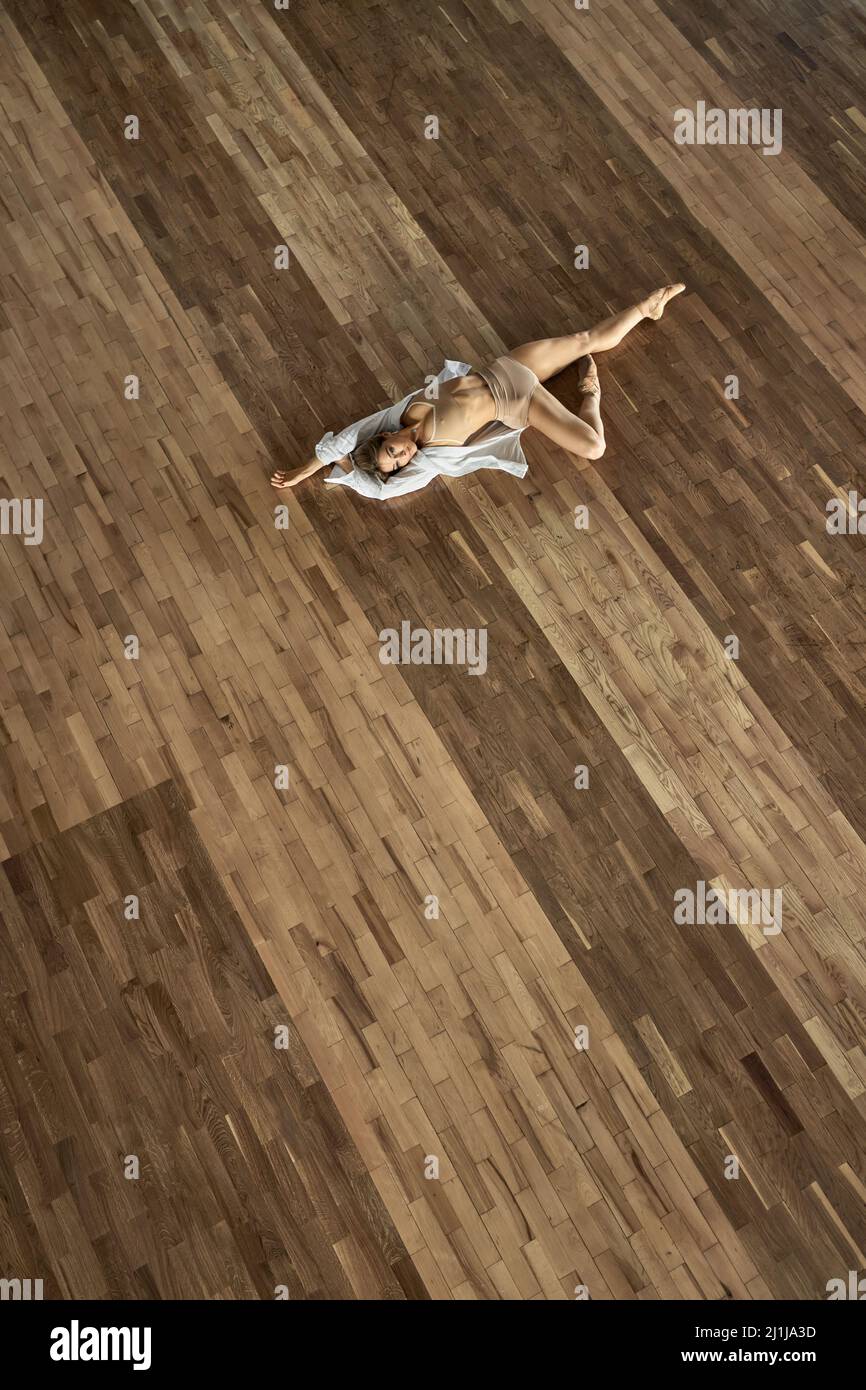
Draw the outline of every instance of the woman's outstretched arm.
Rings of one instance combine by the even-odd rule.
[[[271,477],[271,485],[278,490],[294,487],[323,468],[332,466],[330,462],[321,460],[315,454],[309,462],[291,470],[278,470]],[[347,456],[333,461],[337,466],[344,467],[348,461]]]

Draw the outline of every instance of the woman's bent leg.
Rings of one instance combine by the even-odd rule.
[[[554,443],[574,454],[589,459],[598,459],[605,453],[604,427],[601,416],[599,395],[588,393],[584,395],[577,414],[573,413],[545,388],[540,385],[534,392],[529,405],[528,424],[538,430]]]

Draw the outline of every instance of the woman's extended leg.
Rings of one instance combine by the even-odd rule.
[[[594,363],[589,357],[582,384],[583,399],[576,415],[543,386],[536,387],[530,400],[527,424],[537,429],[555,444],[578,456],[590,459],[599,459],[605,452],[604,428],[600,411],[600,389]]]
[[[573,334],[526,343],[510,351],[508,355],[528,367],[544,382],[584,355],[608,350],[618,345],[627,334],[644,318],[659,319],[668,301],[684,289],[684,284],[678,283],[663,287],[633,306],[604,320],[591,329]]]

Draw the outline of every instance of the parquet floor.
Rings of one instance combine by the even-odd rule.
[[[45,500],[43,544],[0,539],[0,1001],[0,1277],[43,1277],[48,1297],[574,1299],[823,1299],[828,1280],[866,1267],[866,661],[864,537],[826,533],[826,501],[864,487],[865,11],[853,2],[592,0],[587,11],[545,0],[312,0],[280,11],[264,0],[7,0],[0,17],[0,492]],[[475,362],[525,340],[584,327],[676,278],[690,288],[665,317],[599,360],[609,449],[600,462],[576,461],[529,433],[525,480],[482,473],[379,505],[314,481],[288,496],[289,530],[276,529],[269,472],[307,459],[317,438],[421,383],[447,354]],[[675,145],[672,112],[696,104],[783,108],[784,150]],[[378,632],[407,620],[415,627],[486,627],[489,670],[380,664]],[[674,893],[696,882],[782,890],[784,929],[674,922]]]

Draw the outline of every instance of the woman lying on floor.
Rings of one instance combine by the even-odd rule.
[[[613,348],[643,319],[659,320],[669,300],[686,288],[679,283],[665,286],[632,307],[583,332],[527,343],[481,368],[449,359],[431,385],[335,434],[329,431],[316,446],[314,459],[294,470],[276,472],[270,481],[276,489],[291,488],[329,464],[334,466],[325,482],[349,486],[362,495],[384,499],[419,489],[438,475],[459,477],[483,468],[495,468],[523,477],[528,467],[519,440],[521,431],[529,425],[569,452],[588,459],[600,459],[605,449],[597,370],[591,354]],[[579,360],[582,403],[575,415],[541,384]]]

